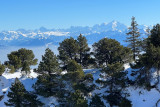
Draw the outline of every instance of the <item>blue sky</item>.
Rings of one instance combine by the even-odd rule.
[[[51,28],[67,28],[71,26],[92,26],[95,24],[99,24],[105,22],[109,22],[113,20],[116,20],[129,26],[131,19],[132,16],[135,16],[138,23],[139,24],[141,24],[152,25],[160,22],[160,12],[159,14],[160,8],[160,0],[0,0],[0,31],[5,30],[15,30],[20,28],[29,29],[34,29],[39,28],[43,26],[50,29]]]

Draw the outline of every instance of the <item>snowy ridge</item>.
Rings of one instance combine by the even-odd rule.
[[[40,28],[35,30],[29,30],[21,29],[14,31],[4,31],[0,32],[0,45],[4,45],[9,46],[7,45],[16,46],[20,46],[24,45],[31,46],[44,45],[52,41],[54,45],[57,44],[66,38],[71,37],[75,37],[79,36],[80,33],[85,36],[90,44],[95,42],[98,40],[99,40],[104,37],[107,37],[115,39],[121,42],[123,41],[126,35],[127,29],[128,29],[127,26],[117,21],[113,21],[108,23],[97,24],[91,27],[85,26],[86,27],[78,26],[71,26],[70,28],[66,29],[47,29],[43,27]],[[145,25],[139,25],[140,31],[142,33],[144,33],[148,27]],[[150,27],[151,29],[151,26],[149,26]],[[94,35],[94,39],[93,37]]]
[[[0,100],[0,105],[1,107],[5,107],[4,102],[6,102],[8,99],[7,94],[10,89],[8,88],[10,87],[12,82],[14,82],[15,78],[17,77],[24,85],[27,91],[33,91],[32,85],[36,82],[38,74],[32,71],[31,69],[31,73],[27,76],[22,76],[22,73],[19,71],[16,72],[12,74],[8,73],[7,70],[6,70],[0,78],[0,95],[4,95],[4,97],[1,102]],[[149,91],[145,90],[147,89],[140,88],[136,88],[132,86],[125,88],[124,91],[130,94],[127,98],[131,101],[132,101],[132,106],[135,107],[155,107],[155,106],[157,102],[160,98],[160,93],[154,88],[153,88]],[[107,107],[108,106],[109,106],[108,102],[102,98],[103,95],[108,95],[107,91],[106,93],[107,88],[102,85],[96,83],[95,80],[100,79],[104,79],[100,77],[100,74],[102,75],[106,75],[101,73],[100,73],[100,69],[84,69],[85,74],[89,73],[93,74],[94,79],[93,83],[97,86],[99,87],[92,91],[92,95],[97,94],[99,94],[101,97],[101,99]],[[38,96],[38,97],[45,105],[46,106],[55,107],[53,106],[58,105],[57,99],[54,97],[45,98],[41,96]],[[131,72],[133,69],[130,68],[129,64],[125,64],[124,66],[126,71]],[[63,71],[62,74],[68,73],[67,72],[67,71]],[[91,98],[88,98],[88,104],[91,100]],[[131,80],[130,76],[132,75],[128,75],[128,76]],[[6,92],[5,94],[2,92]]]

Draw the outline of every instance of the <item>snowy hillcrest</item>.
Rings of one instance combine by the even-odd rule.
[[[40,28],[35,30],[31,30],[19,29],[15,31],[4,31],[0,32],[0,46],[11,46],[9,45],[16,46],[34,46],[45,45],[52,42],[55,46],[56,45],[60,42],[66,38],[71,37],[72,37],[76,38],[80,33],[85,36],[88,40],[88,44],[92,44],[105,37],[115,39],[124,44],[123,40],[126,38],[127,26],[121,23],[116,21],[111,21],[113,22],[107,23],[97,24],[92,27],[84,26],[86,27],[78,26],[71,26],[70,28],[66,29],[47,29],[43,27]],[[141,32],[144,33],[147,27],[148,26],[142,25],[139,26]]]

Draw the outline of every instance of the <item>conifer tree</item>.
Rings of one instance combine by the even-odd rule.
[[[12,83],[12,86],[10,88],[11,91],[9,91],[7,97],[8,95],[9,100],[6,102],[5,103],[6,106],[22,107],[29,106],[33,106],[34,104],[34,107],[42,106],[44,104],[40,102],[35,95],[31,94],[28,92],[26,90],[24,86],[18,79],[19,78],[16,78],[14,83]]]
[[[60,75],[59,74],[61,70],[60,69],[57,57],[48,47],[45,51],[45,53],[42,57],[42,60],[39,65],[37,70],[35,71],[37,72],[41,74],[43,74],[38,76],[38,80],[36,82],[33,86],[34,90],[35,88],[36,93],[45,97],[51,96],[55,95],[53,96],[57,95],[57,92],[61,90],[62,88],[63,90],[63,85],[61,80],[59,79]]]
[[[75,39],[71,37],[72,38],[68,38],[63,41],[59,44],[60,46],[58,48],[59,54],[59,58],[63,63],[63,65],[66,65],[69,60],[77,60],[77,55],[79,47],[76,40]]]
[[[15,69],[23,68],[22,69],[22,71],[26,71],[26,72],[30,71],[30,66],[32,65],[36,65],[38,60],[37,58],[36,60],[34,54],[32,50],[28,50],[24,48],[22,48],[17,51],[14,51],[9,54],[8,55],[8,59],[9,59],[8,63],[11,65],[13,65]]]
[[[67,73],[64,75],[63,76],[64,79],[69,80],[74,83],[79,82],[79,81],[84,79],[84,75],[85,76],[82,68],[81,65],[79,65],[76,61],[72,60],[71,59],[68,63],[67,68]]]
[[[45,53],[42,57],[42,60],[39,65],[37,71],[38,73],[42,73],[42,75],[45,71],[46,72],[50,75],[53,73],[57,73],[61,70],[60,69],[57,56],[55,55],[54,54],[48,47],[45,51]]]
[[[131,27],[127,28],[129,29],[129,32],[127,34],[128,36],[126,42],[129,42],[129,47],[132,49],[133,53],[133,59],[136,60],[136,57],[139,55],[140,51],[140,37],[139,39],[140,35],[140,32],[139,31],[137,22],[135,21],[135,17],[132,17]]]
[[[140,78],[145,77],[145,81],[142,83],[150,83],[150,74],[149,69],[153,67],[157,69],[157,71],[158,77],[157,75],[158,82],[159,84],[159,79],[158,75],[159,77],[160,61],[160,56],[159,58],[160,54],[160,26],[158,23],[156,26],[155,25],[151,31],[151,35],[147,38],[147,44],[145,53],[142,55],[141,56],[139,60],[139,63],[136,64],[140,64],[144,69],[140,72],[142,77],[139,78],[142,79]]]
[[[5,69],[5,66],[0,63],[0,76],[4,73]]]
[[[126,84],[125,85],[127,78],[126,77],[126,73],[121,71],[125,70],[124,69],[123,64],[118,62],[117,62],[113,64],[107,64],[109,65],[101,70],[106,73],[108,78],[106,82],[109,87],[110,94],[111,93],[115,91],[117,91],[117,90],[116,86],[117,87],[125,88]]]
[[[87,39],[83,36],[81,35],[83,34],[80,34],[77,39],[77,40],[79,47],[78,54],[79,52],[79,62],[82,66],[86,66],[88,64],[87,60],[88,61],[90,57],[90,48],[88,46]]]
[[[94,55],[96,59],[100,66],[101,65],[105,64],[106,65],[111,64],[117,62],[129,62],[131,59],[131,50],[129,48],[125,47],[122,46],[122,44],[121,46],[119,42],[113,39],[104,38],[102,39],[96,43],[93,44],[94,54]]]
[[[11,106],[20,107],[24,105],[25,101],[24,102],[24,97],[26,90],[23,85],[18,79],[19,78],[16,78],[14,83],[12,85],[10,89],[12,91],[9,91],[7,97],[8,95],[9,99],[7,103],[6,101],[5,103],[7,106]]]
[[[70,60],[68,63],[67,68],[67,72],[71,72],[82,71],[81,65],[80,65],[74,60]]]
[[[131,101],[127,100],[129,99],[123,98],[120,104],[119,103],[119,107],[132,107]]]
[[[77,90],[73,93],[72,93],[68,100],[69,102],[69,107],[88,107],[87,100],[85,100],[82,94],[79,90]]]
[[[90,102],[89,107],[105,107],[104,102],[103,104],[103,100],[102,102],[100,98],[96,93],[96,95],[92,97],[92,101]]]

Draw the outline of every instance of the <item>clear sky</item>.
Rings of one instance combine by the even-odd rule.
[[[20,28],[29,29],[34,29],[42,27],[42,26],[50,29],[51,28],[67,28],[71,26],[92,26],[95,24],[100,24],[104,22],[108,23],[109,22],[113,20],[116,20],[129,26],[131,19],[132,16],[135,16],[138,23],[139,24],[141,24],[152,25],[160,22],[160,0],[0,0],[0,31],[5,30],[15,30]]]

